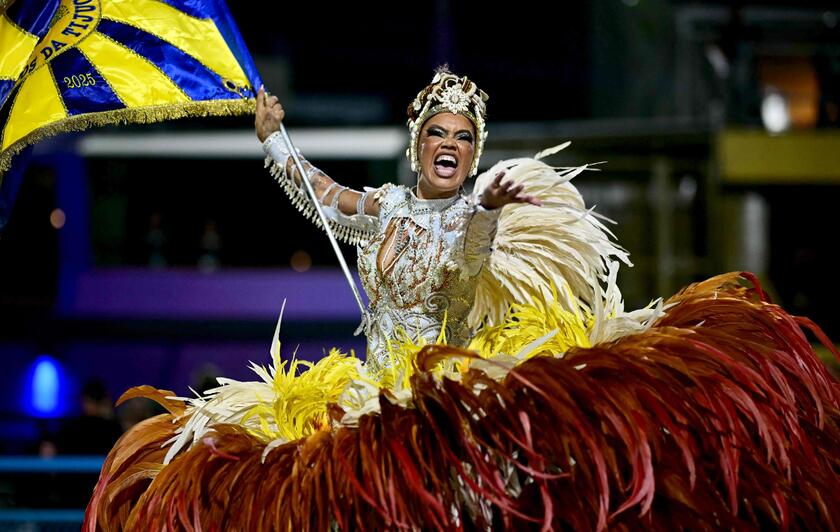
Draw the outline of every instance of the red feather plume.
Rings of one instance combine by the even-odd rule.
[[[670,299],[668,312],[648,331],[589,348],[573,348],[561,358],[539,356],[519,364],[499,383],[473,367],[458,381],[436,378],[431,370],[440,359],[476,355],[451,346],[427,346],[417,356],[412,409],[393,404],[385,392],[380,397],[381,413],[362,417],[358,426],[326,430],[271,450],[262,461],[265,445],[235,425],[216,425],[209,435],[162,468],[162,445],[178,427],[171,413],[143,423],[125,435],[109,455],[87,513],[86,530],[311,530],[447,529],[529,528],[590,530],[617,529],[837,529],[840,515],[840,386],[818,359],[802,329],[808,329],[834,350],[813,322],[792,316],[767,300],[754,277],[729,273],[688,287]],[[165,400],[166,395],[149,388],[131,393]]]

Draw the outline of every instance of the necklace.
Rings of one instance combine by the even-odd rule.
[[[450,197],[427,199],[417,197],[418,187],[415,185],[409,189],[409,196],[408,200],[409,210],[411,214],[422,214],[429,213],[433,211],[443,212],[456,203],[463,193],[465,192],[463,186],[459,187],[459,192]]]

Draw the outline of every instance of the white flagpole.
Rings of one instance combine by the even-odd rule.
[[[369,323],[368,315],[357,286],[352,276],[328,221],[317,198],[300,159],[282,122],[280,128],[281,135],[300,175],[305,188],[317,212],[342,269],[358,304],[362,317],[362,322],[353,334],[357,335],[363,330],[367,330]]]

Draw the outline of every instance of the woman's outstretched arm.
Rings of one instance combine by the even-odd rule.
[[[256,112],[255,125],[257,137],[262,143],[267,154],[284,169],[286,176],[290,176],[298,187],[302,187],[301,177],[279,133],[281,123],[285,116],[285,111],[276,96],[270,95],[261,87],[256,98]],[[346,216],[361,214],[377,217],[380,207],[373,194],[362,193],[342,186],[303,158],[299,156],[316,196],[321,204],[331,206]]]

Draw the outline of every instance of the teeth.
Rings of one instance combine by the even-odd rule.
[[[434,162],[440,162],[446,160],[451,162],[457,165],[457,161],[453,156],[449,155],[442,155]]]

